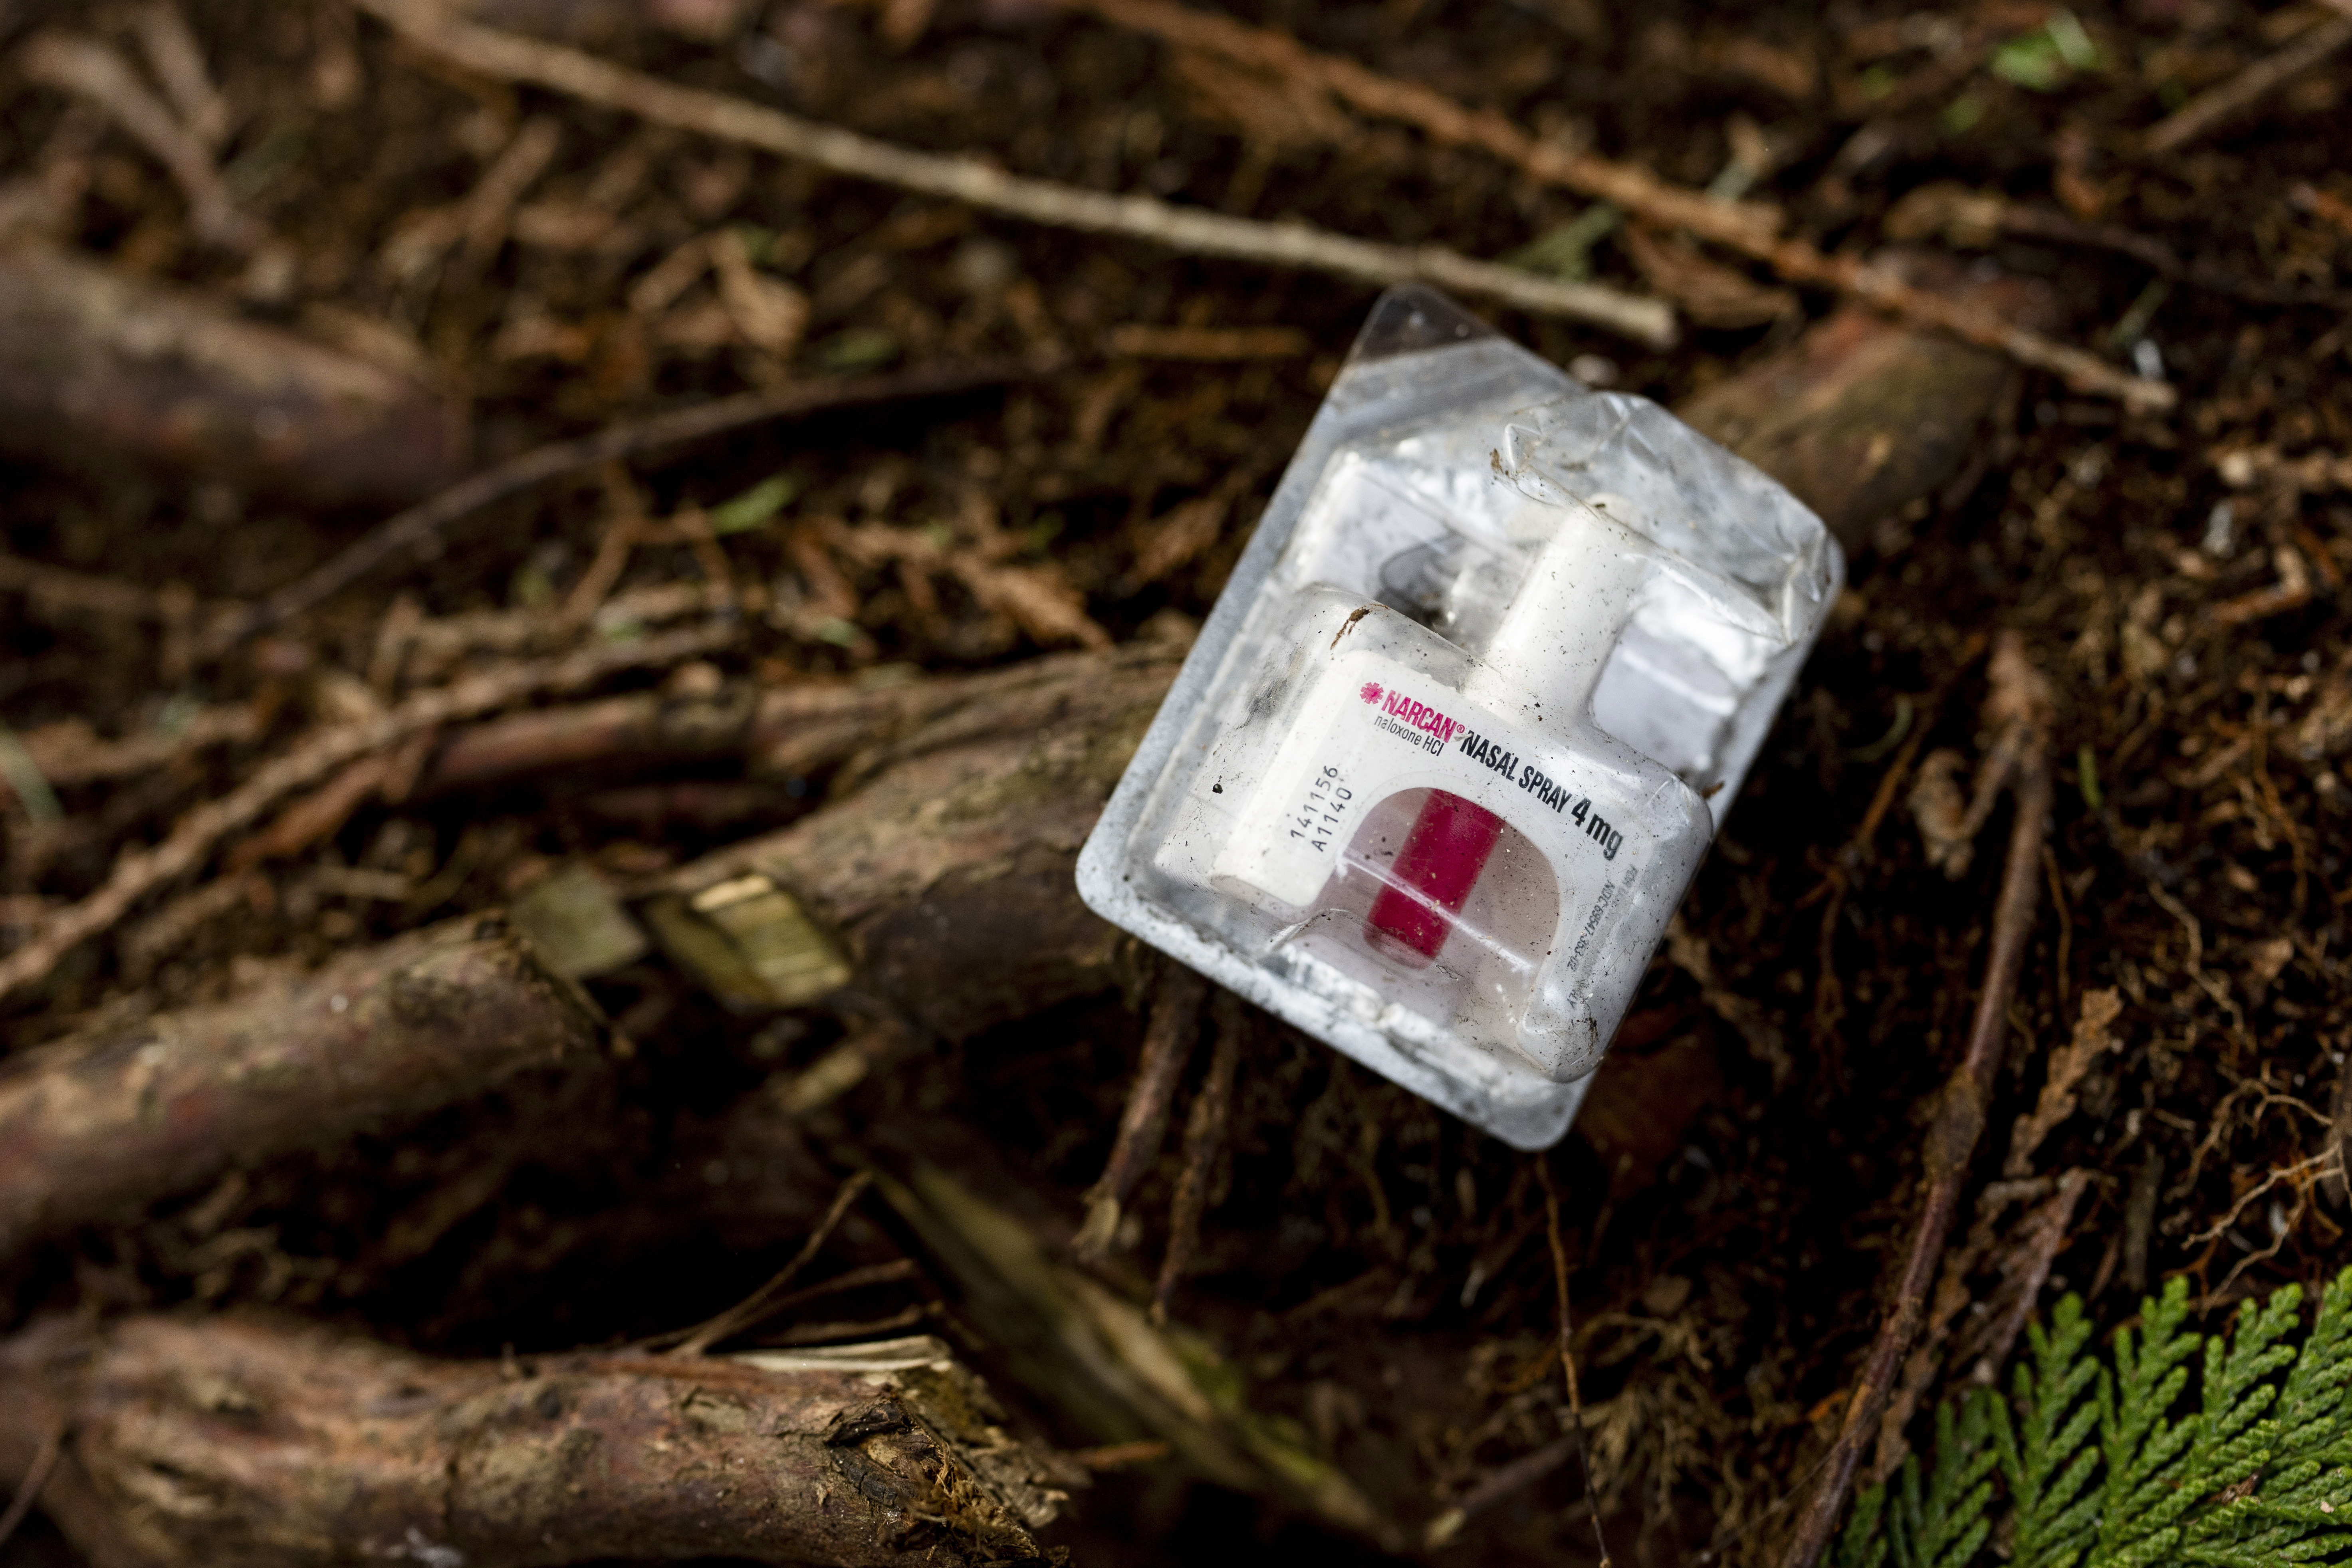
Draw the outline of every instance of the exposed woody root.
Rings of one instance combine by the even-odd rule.
[[[935,1340],[921,1338],[733,1358],[596,1355],[499,1362],[446,1362],[280,1319],[239,1317],[196,1321],[138,1316],[93,1331],[67,1319],[44,1320],[0,1347],[0,1474],[16,1482],[60,1432],[63,1452],[41,1491],[42,1506],[94,1568],[161,1568],[231,1562],[264,1568],[301,1568],[366,1558],[517,1565],[715,1557],[856,1566],[1045,1562],[1029,1531],[1053,1520],[1060,1501],[1045,1458],[1004,1436],[987,1390]]]
[[[944,685],[953,700],[901,735],[888,736],[842,764],[842,800],[787,828],[734,845],[670,874],[645,913],[669,955],[721,998],[753,1006],[804,1005],[854,978],[868,993],[889,997],[924,1026],[951,1038],[1111,984],[1120,939],[1079,903],[1072,885],[1077,851],[1163,697],[1181,649],[1149,644],[1100,655],[1068,655],[1011,672]]]
[[[1182,647],[1148,645],[1121,653],[1052,655],[995,671],[959,678],[935,678],[876,687],[811,682],[780,687],[725,686],[706,696],[643,693],[518,713],[451,732],[419,773],[416,795],[494,786],[539,774],[581,770],[615,763],[676,765],[719,756],[741,756],[758,780],[835,775],[834,796],[846,796],[890,760],[990,733],[988,726],[1005,704],[1004,717],[1034,715],[1030,704],[1087,686],[1097,671],[1174,663]]]
[[[91,1032],[15,1054],[0,1064],[0,1259],[37,1237],[101,1219],[204,1182],[235,1164],[330,1144],[364,1129],[473,1097],[521,1070],[579,1067],[599,1059],[604,1031],[587,998],[544,970],[527,944],[494,919],[469,917],[344,955],[309,975],[276,978],[228,1002]]]
[[[1076,848],[1164,691],[1181,649],[1160,645],[1105,656],[1069,656],[1008,671],[867,695],[885,700],[814,714],[796,742],[800,765],[836,762],[863,787],[794,826],[681,869],[644,907],[649,924],[688,972],[723,996],[772,1005],[809,1004],[852,980],[950,1037],[1111,983],[1117,942],[1078,902],[1070,884]],[[202,1183],[230,1166],[314,1146],[477,1095],[517,1070],[597,1060],[603,1032],[593,1008],[497,920],[467,919],[351,954],[304,978],[278,981],[230,1002],[74,1037],[17,1055],[0,1067],[0,1257],[34,1237],[87,1223]]]
[[[45,246],[0,250],[0,447],[109,472],[128,458],[322,502],[403,502],[457,479],[466,467],[469,435],[461,407],[415,381],[270,326],[239,319],[198,295]]]

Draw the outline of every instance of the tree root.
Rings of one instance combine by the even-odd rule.
[[[496,918],[468,917],[343,956],[308,976],[275,979],[229,1002],[94,1031],[16,1054],[0,1065],[0,1259],[35,1237],[136,1208],[160,1195],[194,1186],[238,1163],[332,1143],[373,1124],[470,1098],[520,1070],[596,1060],[604,1033],[592,1005],[570,984],[545,973],[527,944]]]
[[[47,1319],[0,1347],[0,1476],[26,1476],[44,1443],[65,1431],[64,1457],[42,1490],[42,1506],[94,1568],[321,1567],[359,1558],[412,1558],[433,1568],[713,1557],[870,1566],[1045,1562],[1029,1531],[1053,1519],[1060,1502],[1041,1457],[1003,1435],[986,1391],[936,1340],[922,1338],[737,1358],[591,1355],[497,1362],[446,1362],[282,1319],[241,1316],[195,1321],[145,1315],[91,1331],[69,1319]]]

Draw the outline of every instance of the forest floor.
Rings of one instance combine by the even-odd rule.
[[[2025,366],[1937,494],[1853,534],[1844,595],[1635,1005],[1590,1115],[1545,1159],[1560,1197],[1593,1484],[1622,1563],[1757,1561],[1823,1450],[1916,1203],[1924,1127],[1976,999],[2001,858],[1989,847],[1957,876],[1931,865],[1909,803],[1980,754],[1989,650],[2020,633],[2052,687],[2057,775],[2040,904],[1920,1409],[2014,1342],[2017,1314],[2080,1292],[2104,1321],[2184,1274],[2201,1314],[2343,1255],[2342,1145],[2352,1135],[2352,50],[2316,62],[2173,142],[2149,130],[2195,97],[2346,23],[2326,5],[2233,0],[1616,8],[1264,0],[1243,18],[1481,110],[1549,142],[1767,206],[1823,253],[1863,257],[1897,239],[2040,283],[2051,337],[2178,390],[2171,408],[2131,407]],[[1371,285],[1018,220],[763,154],[447,63],[341,1],[190,4],[209,86],[175,83],[155,12],[0,5],[0,172],[58,242],[409,379],[460,414],[474,461],[491,461],[698,399],[846,375],[990,361],[993,385],[755,427],[586,470],[451,523],[429,556],[399,555],[259,636],[205,633],[362,539],[404,495],[402,475],[289,500],[289,488],[195,453],[176,469],[121,460],[106,431],[20,436],[0,471],[8,801],[0,939],[15,948],[103,886],[121,855],[162,838],[320,729],[572,644],[650,644],[712,588],[732,596],[725,637],[569,695],[714,689],[719,681],[874,689],[1064,650],[1181,637],[1207,612],[1376,290]],[[1672,348],[1466,300],[1514,340],[1593,380],[1675,405],[1783,350],[1841,302],[1286,76],[1046,0],[484,0],[470,14],[696,87],[1081,188],[1552,269],[1679,307]],[[50,1238],[0,1271],[0,1318],[268,1303],[439,1355],[530,1355],[682,1330],[740,1300],[801,1246],[677,1202],[672,1223],[598,1228],[671,1174],[690,1131],[761,1086],[825,1059],[854,1016],[731,1009],[650,956],[588,982],[635,1049],[586,1101],[540,1083],[266,1163],[145,1213]],[[1556,1301],[1537,1164],[1262,1016],[1244,1031],[1222,1151],[1173,1315],[1421,1551],[1428,1521],[1563,1439]],[[752,776],[739,754],[520,775],[518,782],[404,795],[385,773],[306,822],[248,826],[16,989],[10,1048],[230,994],[261,960],[322,958],[457,914],[498,909],[584,862],[617,883],[648,884],[824,799],[829,778]],[[824,1109],[826,1136],[854,1145],[869,1129],[952,1125],[971,1169],[1076,1225],[1123,1105],[1156,972],[901,1055]],[[1148,1457],[1106,1464],[1047,1539],[1084,1563],[1382,1559],[1292,1510]],[[877,1268],[738,1345],[908,1324],[940,1332],[1046,1440],[1082,1447],[1050,1399],[1027,1394],[885,1213],[861,1205],[811,1268],[827,1278]],[[34,61],[33,43],[66,27],[147,71],[186,126],[231,216],[207,225],[122,117]],[[1433,1555],[1487,1563],[1575,1561],[1591,1548],[1570,1461],[1503,1489]],[[1138,1300],[1166,1247],[1182,1161],[1171,1136],[1099,1274]],[[72,1560],[36,1522],[0,1554],[8,1566]],[[2056,1112],[2037,1137],[2011,1130],[2038,1103]]]

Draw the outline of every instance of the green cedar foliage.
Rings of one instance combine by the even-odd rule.
[[[2186,1281],[2177,1279],[2143,1305],[2137,1327],[2119,1329],[2105,1363],[2092,1349],[2094,1332],[2076,1297],[2063,1299],[2046,1326],[2034,1324],[2008,1401],[1984,1388],[1938,1410],[1928,1464],[1911,1457],[1888,1486],[1865,1489],[1856,1499],[1835,1553],[1836,1568],[2149,1568],[2179,1563],[2248,1568],[2352,1560],[2352,1268],[2325,1290],[2315,1324],[2297,1342],[2304,1292],[2294,1285],[2241,1306],[2228,1332],[2206,1336],[2189,1328]]]

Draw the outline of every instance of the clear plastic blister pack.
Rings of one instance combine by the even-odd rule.
[[[1588,388],[1423,288],[1380,300],[1079,863],[1080,892],[1103,915],[1383,1074],[1520,1148],[1544,1148],[1560,1136],[1843,582],[1843,557],[1821,521],[1779,485],[1644,399]]]

